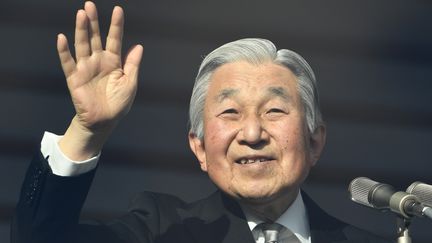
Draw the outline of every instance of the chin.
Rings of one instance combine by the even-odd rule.
[[[249,190],[246,191],[242,190],[244,191],[239,191],[235,192],[233,196],[238,199],[238,200],[246,203],[255,204],[261,204],[270,202],[276,198],[278,197],[278,193],[269,191],[265,191]]]
[[[262,205],[271,203],[277,201],[281,202],[287,200],[289,201],[294,199],[300,189],[296,186],[290,186],[292,187],[278,188],[279,189],[271,188],[260,188],[254,187],[236,191],[230,193],[233,197],[240,201],[244,203],[255,205]]]

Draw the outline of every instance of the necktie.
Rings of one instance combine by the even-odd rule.
[[[274,223],[270,224],[271,223],[263,223],[262,226],[262,231],[264,235],[265,239],[265,243],[278,243],[278,237],[279,233],[283,226],[279,225],[281,224]]]
[[[267,243],[300,243],[300,241],[295,235],[292,231],[277,223],[260,223],[259,226],[264,236],[264,242]]]

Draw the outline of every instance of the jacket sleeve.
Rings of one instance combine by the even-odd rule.
[[[95,225],[79,225],[79,219],[81,210],[95,173],[95,169],[79,176],[65,177],[54,175],[51,170],[46,159],[43,155],[39,152],[32,160],[25,176],[12,224],[11,231],[11,243],[22,243],[83,242],[123,242],[111,228],[103,224]]]

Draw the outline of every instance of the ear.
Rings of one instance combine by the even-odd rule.
[[[311,166],[314,166],[320,157],[326,142],[326,128],[324,124],[320,124],[310,136],[310,140],[309,144],[310,148],[310,154]]]
[[[200,139],[194,134],[190,132],[189,132],[188,136],[189,142],[190,147],[193,153],[194,153],[200,164],[201,169],[206,172],[207,172],[207,168],[206,157],[204,141]]]

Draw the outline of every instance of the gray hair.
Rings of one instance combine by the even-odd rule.
[[[247,61],[253,64],[258,65],[269,61],[283,66],[291,70],[296,77],[298,82],[298,90],[304,110],[305,118],[309,132],[313,133],[318,126],[322,123],[322,116],[320,110],[316,79],[312,69],[305,59],[298,54],[290,50],[285,49],[277,50],[275,46],[271,41],[265,39],[249,38],[239,40],[225,44],[213,51],[205,57],[201,64],[197,75],[195,81],[190,102],[189,115],[190,132],[202,140],[204,137],[204,126],[203,118],[204,108],[207,92],[212,75],[216,69],[224,64],[239,61]]]

